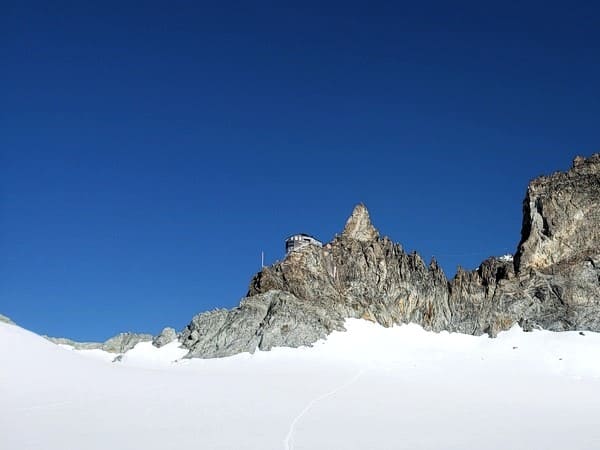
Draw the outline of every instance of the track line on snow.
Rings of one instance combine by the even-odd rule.
[[[367,369],[365,368],[357,372],[354,376],[344,383],[330,391],[327,392],[311,400],[305,407],[292,421],[287,434],[283,442],[284,444],[284,450],[293,450],[294,447],[293,442],[296,426],[301,419],[306,415],[315,404],[327,398],[332,396],[353,384],[362,376]]]

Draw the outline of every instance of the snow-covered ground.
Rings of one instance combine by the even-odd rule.
[[[312,348],[274,350],[215,360],[178,360],[185,352],[173,344],[157,350],[148,343],[139,344],[116,363],[111,362],[115,356],[96,351],[79,351],[56,345],[17,326],[0,323],[0,450],[130,450],[160,450],[180,448],[277,450],[322,449],[596,449],[600,448],[600,334],[534,332],[526,334],[516,327],[494,339],[456,334],[426,332],[414,324],[387,329],[365,321],[349,320],[346,333],[335,333]]]

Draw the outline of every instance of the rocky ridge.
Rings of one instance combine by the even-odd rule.
[[[364,204],[356,206],[342,233],[322,248],[311,246],[292,252],[283,260],[265,268],[252,279],[247,294],[238,307],[230,310],[216,310],[197,315],[181,333],[180,341],[189,351],[188,357],[213,358],[281,346],[294,347],[311,344],[335,330],[343,330],[345,318],[362,318],[387,326],[412,322],[434,331],[444,330],[477,335],[487,333],[492,336],[517,324],[527,330],[542,328],[558,331],[580,329],[600,331],[600,153],[587,158],[577,157],[569,171],[535,179],[529,185],[523,207],[524,216],[520,243],[515,258],[489,257],[474,271],[459,270],[453,279],[449,281],[435,260],[426,264],[417,253],[406,253],[401,245],[379,235]]]
[[[154,336],[150,334],[127,332],[116,335],[103,342],[79,342],[66,338],[59,338],[47,336],[42,336],[56,344],[67,345],[79,350],[88,350],[99,349],[110,353],[121,354],[126,352],[135,347],[138,343],[151,341],[153,346],[159,348],[180,338],[176,330],[170,327],[165,327],[158,335]]]
[[[150,334],[144,334],[128,332],[121,333],[103,342],[79,342],[64,338],[59,338],[44,336],[47,339],[56,344],[71,346],[79,350],[86,350],[99,349],[107,352],[116,354],[123,353],[131,349],[141,342],[152,341],[154,337]]]

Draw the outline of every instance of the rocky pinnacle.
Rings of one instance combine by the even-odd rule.
[[[347,221],[344,229],[342,235],[347,238],[365,242],[375,240],[379,237],[379,233],[372,224],[370,218],[367,208],[361,203],[356,206]]]

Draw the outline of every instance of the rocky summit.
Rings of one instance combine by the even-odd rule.
[[[405,323],[416,323],[428,330],[458,332],[477,335],[486,333],[492,336],[517,324],[526,330],[541,328],[557,331],[578,329],[600,331],[600,153],[587,158],[577,157],[569,171],[535,179],[529,184],[524,202],[521,239],[515,257],[493,257],[486,260],[474,271],[459,270],[453,279],[449,280],[434,259],[427,265],[417,253],[406,253],[401,245],[381,236],[374,226],[364,205],[356,206],[341,234],[322,247],[310,245],[289,253],[284,260],[264,269],[252,278],[247,295],[235,309],[217,310],[196,315],[181,334],[180,340],[189,351],[188,357],[213,358],[281,346],[295,347],[312,344],[335,330],[343,330],[345,318],[361,318],[387,326]]]

